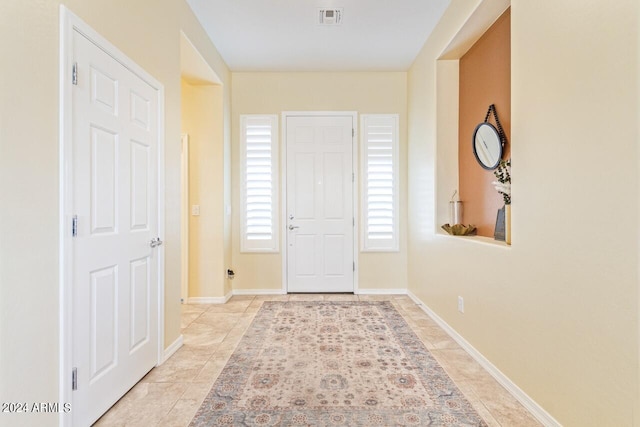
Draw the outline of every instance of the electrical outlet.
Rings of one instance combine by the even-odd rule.
[[[464,299],[462,296],[458,296],[458,310],[460,313],[464,313]]]
[[[200,205],[192,205],[192,216],[199,216],[200,214]]]

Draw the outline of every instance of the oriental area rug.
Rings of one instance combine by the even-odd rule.
[[[477,426],[487,426],[390,302],[380,302],[265,302],[214,384],[192,421],[191,426]]]

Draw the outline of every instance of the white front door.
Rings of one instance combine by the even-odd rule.
[[[354,125],[352,116],[287,116],[286,121],[287,193],[286,197],[287,257],[287,292],[354,292],[354,265],[353,240],[354,226],[353,203],[353,133]]]
[[[158,236],[158,199],[159,93],[155,89],[77,31],[73,31],[73,60],[77,65],[77,83],[72,90],[72,134],[73,156],[72,187],[73,211],[77,217],[77,235],[73,239],[72,360],[77,373],[77,388],[73,393],[73,425],[82,426],[90,425],[158,363],[158,299],[159,285],[158,262],[160,248],[149,242]]]

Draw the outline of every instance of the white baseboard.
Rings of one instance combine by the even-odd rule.
[[[223,304],[229,301],[232,295],[232,291],[223,297],[189,297],[187,300],[187,304]]]
[[[286,294],[286,291],[282,289],[235,289],[232,291],[233,295],[282,295]]]
[[[361,288],[354,291],[354,294],[361,295],[390,295],[394,294],[399,295],[406,295],[408,291],[405,289],[365,289]]]
[[[288,293],[282,289],[234,289],[232,292],[233,295],[285,295]],[[359,289],[354,291],[354,294],[367,295],[407,295],[407,289]],[[190,297],[189,303],[195,303],[197,302],[192,302]]]
[[[163,356],[161,364],[168,360],[176,351],[182,347],[183,343],[183,335],[180,335],[171,345],[164,350]]]
[[[504,374],[484,356],[467,341],[414,294],[409,291],[408,296],[430,317],[453,339],[516,399],[536,418],[545,426],[550,427],[561,427],[562,425]]]

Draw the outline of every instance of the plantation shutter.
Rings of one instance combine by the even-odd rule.
[[[362,201],[363,222],[362,235],[362,251],[399,251],[398,226],[398,115],[372,115],[361,115],[362,138],[361,152],[363,180]]]
[[[278,171],[277,154],[278,141],[277,116],[273,115],[241,115],[241,195],[242,204],[241,227],[241,252],[274,252],[278,251],[277,208],[277,175]]]

